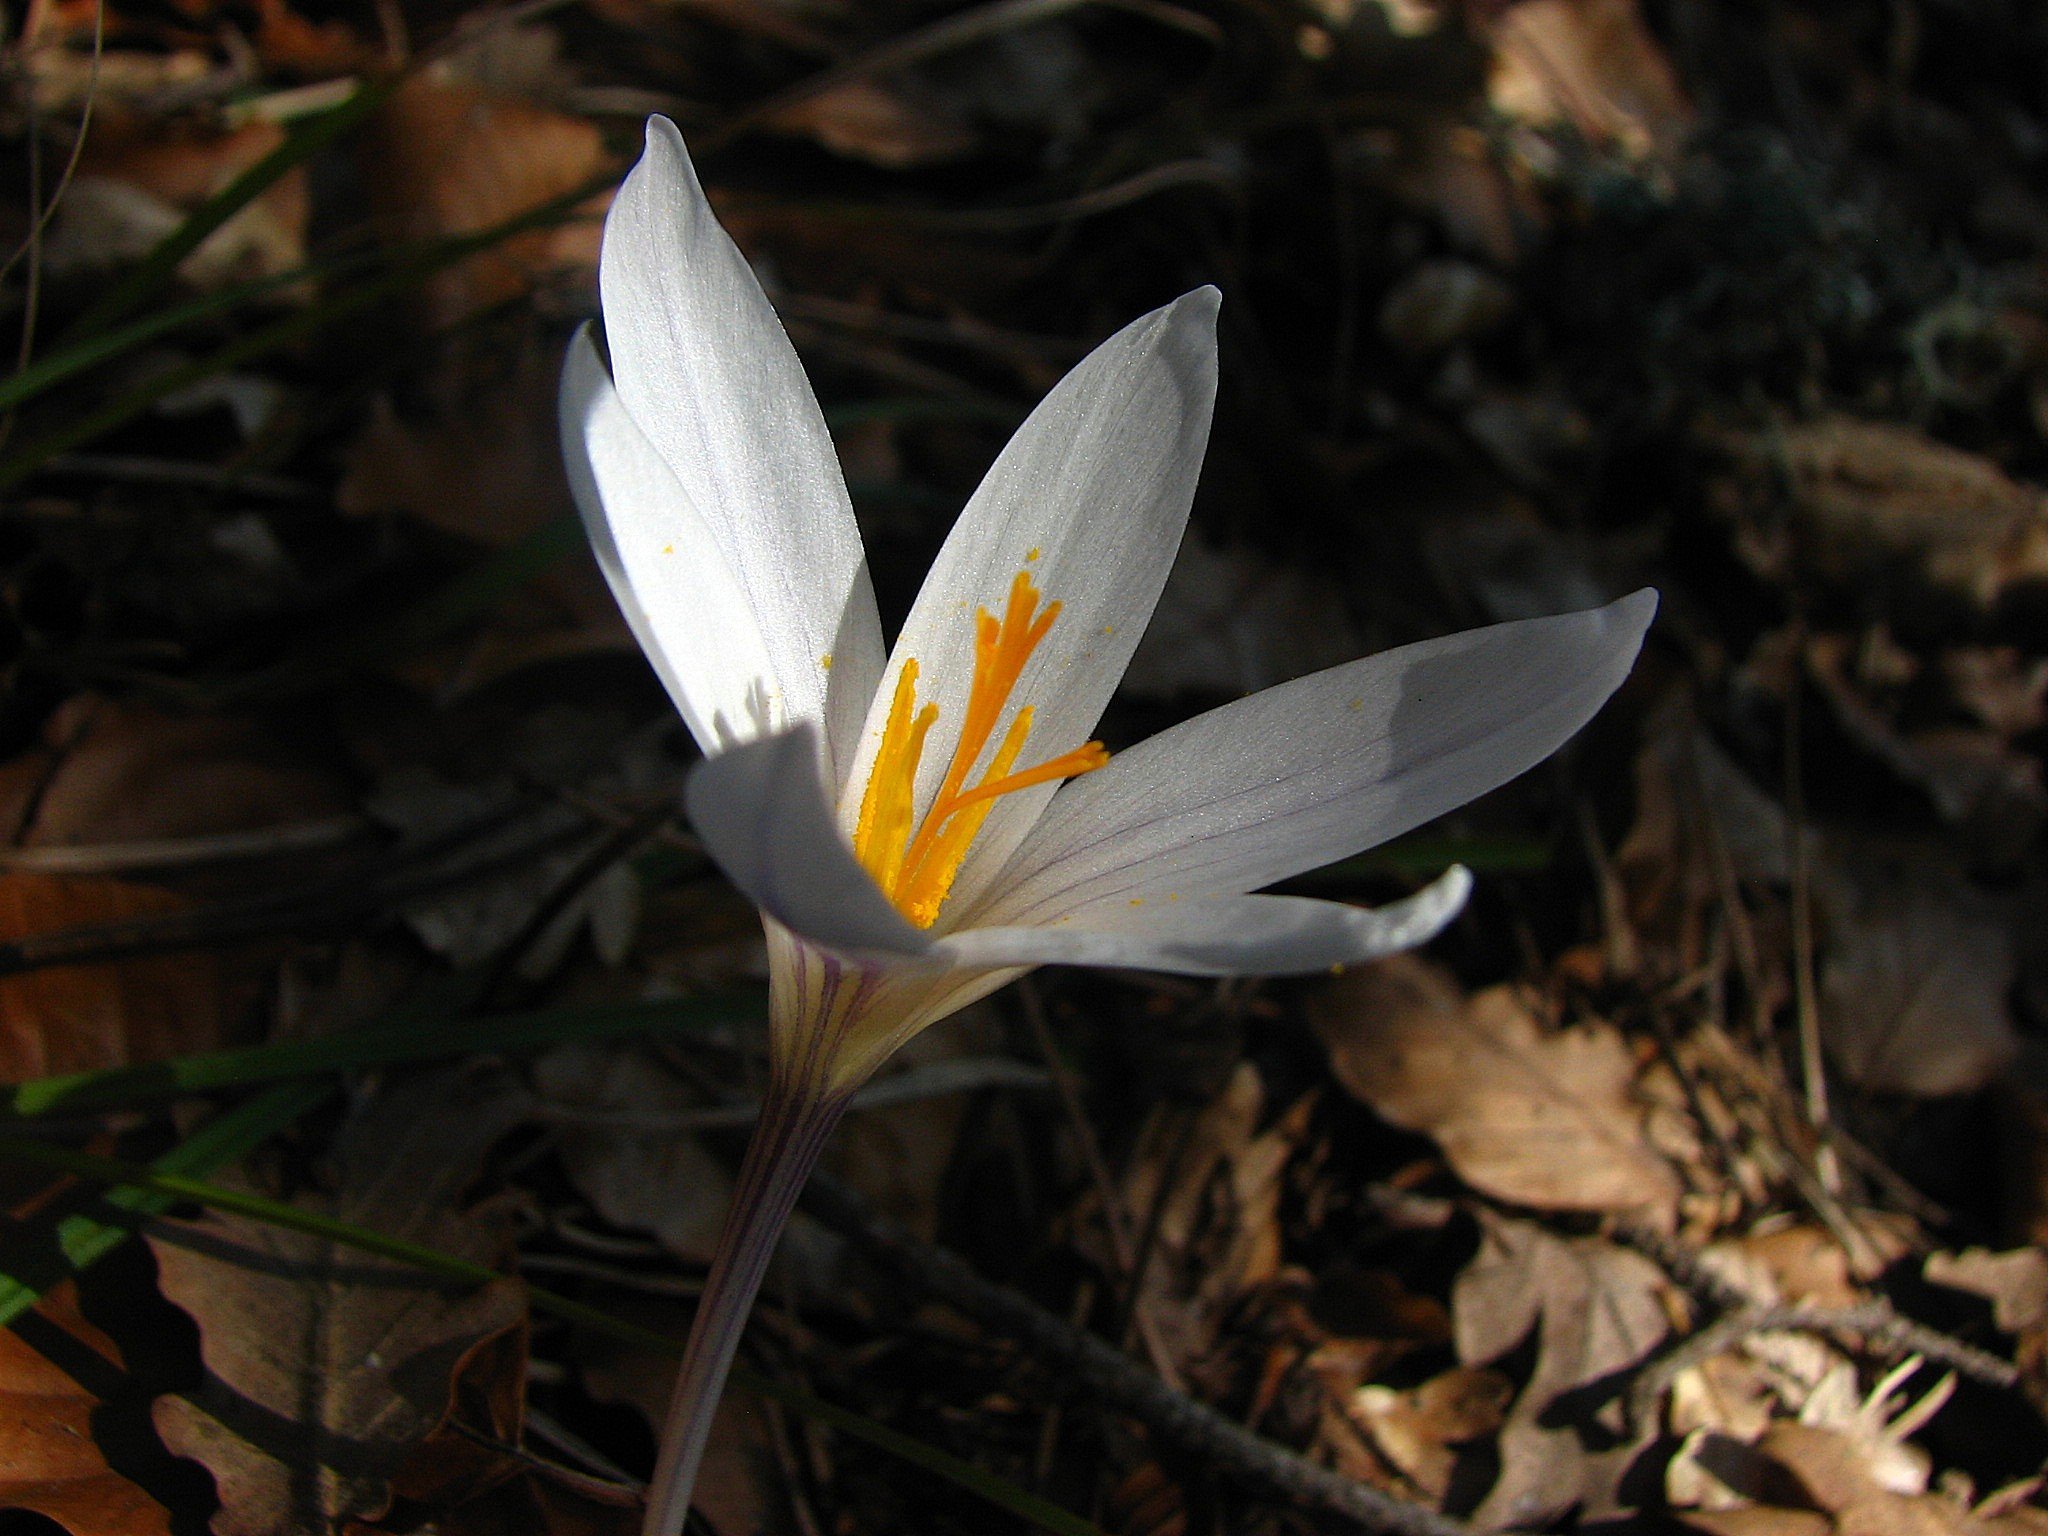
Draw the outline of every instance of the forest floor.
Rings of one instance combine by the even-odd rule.
[[[2016,0],[599,0],[19,0],[8,9],[1,298],[16,356],[0,386],[0,1082],[1,1530],[89,1536],[631,1532],[670,1379],[764,1069],[759,921],[702,854],[679,807],[694,750],[590,561],[558,461],[555,384],[569,334],[594,312],[600,218],[651,111],[673,116],[811,372],[844,462],[889,627],[1008,430],[1102,336],[1200,283],[1221,287],[1221,400],[1187,547],[1102,733],[1112,749],[1243,692],[1390,645],[1660,588],[1660,617],[1629,684],[1557,759],[1449,818],[1289,887],[1378,903],[1461,861],[1477,875],[1470,909],[1424,952],[1330,978],[1222,982],[1041,970],[920,1038],[847,1117],[769,1281],[714,1440],[697,1513],[719,1536],[1022,1531],[1198,1536],[1365,1529],[1687,1531],[1733,1536],[2048,1532],[2048,864],[2048,103],[2048,11]]]

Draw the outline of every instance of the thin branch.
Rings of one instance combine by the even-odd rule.
[[[1142,1423],[1154,1438],[1231,1478],[1275,1494],[1299,1506],[1347,1517],[1361,1528],[1391,1536],[1472,1536],[1467,1525],[1312,1463],[1297,1452],[1253,1434],[1216,1409],[1172,1389],[1101,1338],[1081,1330],[1016,1291],[987,1280],[957,1255],[919,1240],[872,1215],[860,1199],[833,1178],[814,1176],[803,1198],[804,1208],[837,1232],[890,1277],[1025,1345],[1037,1360],[1067,1372],[1071,1379]]]

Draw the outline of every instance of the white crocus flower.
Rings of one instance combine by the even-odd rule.
[[[587,332],[573,343],[561,391],[564,444],[578,503],[617,600],[706,757],[687,787],[688,810],[710,854],[763,912],[770,947],[772,1084],[686,1359],[649,1509],[649,1532],[679,1530],[710,1413],[775,1236],[846,1097],[908,1037],[1034,965],[1058,962],[1212,975],[1310,972],[1368,960],[1427,941],[1461,908],[1470,878],[1455,868],[1416,896],[1380,910],[1252,891],[1394,837],[1522,773],[1579,730],[1630,670],[1656,602],[1647,590],[1598,610],[1462,633],[1339,666],[1221,707],[1113,756],[1089,738],[1148,620],[1182,536],[1210,424],[1216,377],[1216,289],[1203,288],[1130,324],[1095,350],[1031,413],[959,516],[892,650],[885,649],[856,524],[823,418],[796,356],[748,264],[716,221],[673,124],[657,117],[606,221],[600,277],[610,371]]]

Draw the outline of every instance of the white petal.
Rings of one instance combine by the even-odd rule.
[[[707,851],[744,894],[790,931],[830,950],[914,958],[930,953],[932,938],[906,921],[860,865],[834,821],[819,769],[816,728],[806,721],[788,730],[731,749],[708,759],[693,771],[685,790],[688,813]]]
[[[941,710],[919,773],[919,810],[928,804],[946,770],[973,674],[976,608],[1001,615],[1013,578],[1027,569],[1046,598],[1063,605],[994,734],[998,742],[1016,707],[1031,704],[1034,722],[1020,767],[1081,747],[1093,730],[1148,620],[1183,534],[1207,439],[1216,387],[1216,289],[1205,287],[1135,321],[1097,348],[1042,401],[1000,455],[953,528],[911,610],[870,715],[853,782],[861,784],[881,734],[897,671],[908,656],[919,660],[919,694]],[[955,887],[954,901],[969,901],[982,876],[998,866],[1054,790],[1050,786],[1002,798],[985,824]],[[849,796],[841,815],[850,827],[859,810],[858,796]]]
[[[757,713],[769,690],[772,666],[748,604],[718,545],[684,491],[620,402],[586,327],[571,343],[561,385],[560,418],[565,466],[592,548],[631,629],[705,753],[760,733]]]
[[[1154,902],[1043,927],[978,928],[959,931],[940,942],[939,952],[963,967],[1060,963],[1145,969],[1196,975],[1300,974],[1365,962],[1414,947],[1434,937],[1463,907],[1471,884],[1468,872],[1456,866],[1415,896],[1376,910],[1287,896],[1214,896]]]
[[[880,673],[884,652],[861,542],[824,420],[796,355],[747,262],[717,222],[673,124],[657,116],[648,121],[645,153],[623,184],[606,221],[600,276],[606,332],[619,394],[712,530],[747,596],[775,665],[776,704],[782,719],[817,721],[840,776]]]
[[[1507,781],[1545,758],[1588,721],[1629,672],[1655,609],[1657,595],[1646,589],[1598,611],[1506,624],[1412,645],[1305,677],[1211,711],[1119,754],[1106,767],[1064,786],[979,909],[958,914],[957,925],[1039,924],[1063,914],[1090,914],[1131,901],[1242,892],[1344,857],[1398,835]]]

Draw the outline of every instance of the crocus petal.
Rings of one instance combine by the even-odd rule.
[[[1627,675],[1657,604],[1647,589],[1599,610],[1506,624],[1415,644],[1296,680],[1211,711],[1119,754],[1105,767],[1063,787],[980,909],[960,914],[957,926],[1042,924],[1061,914],[1087,918],[1126,903],[1247,891],[1343,857],[1402,833],[1513,778],[1547,756],[1584,725]]]
[[[623,184],[606,221],[599,276],[607,334],[619,395],[703,517],[744,590],[775,665],[771,704],[780,719],[817,721],[840,777],[882,668],[884,652],[863,550],[829,435],[803,369],[751,268],[714,217],[674,124],[655,116],[647,125],[645,153]]]
[[[879,742],[897,671],[908,657],[918,660],[920,696],[939,705],[940,717],[919,772],[918,810],[928,805],[947,766],[974,672],[976,608],[1001,614],[1013,579],[1023,570],[1062,611],[1031,661],[996,734],[998,741],[1016,707],[1029,703],[1035,716],[1021,767],[1076,748],[1088,740],[1148,621],[1184,531],[1207,440],[1215,394],[1217,289],[1205,287],[1135,321],[1099,346],[1045,398],[1012,438],[960,515],[907,618],[869,720],[852,781],[860,784]],[[1054,791],[1051,785],[1003,797],[991,814],[955,887],[955,902],[970,900],[980,876],[999,865]],[[859,811],[857,796],[841,810],[849,827]]]
[[[706,850],[735,885],[769,916],[794,933],[824,948],[853,953],[867,952],[913,960],[931,951],[931,937],[905,920],[858,862],[836,824],[820,777],[816,728],[808,722],[736,747],[707,759],[694,770],[684,790],[688,812]]]
[[[937,946],[944,959],[965,967],[1019,966],[1054,963],[1135,968],[1195,975],[1299,974],[1370,961],[1420,945],[1435,936],[1463,907],[1472,880],[1462,867],[1454,867],[1415,896],[1376,910],[1289,896],[1214,896],[1155,902],[1042,927],[976,928],[953,933]]]
[[[769,691],[772,665],[743,593],[692,502],[621,403],[587,329],[573,339],[561,382],[560,415],[565,467],[596,558],[640,646],[672,697],[700,747],[708,753],[759,732],[758,712]]]

